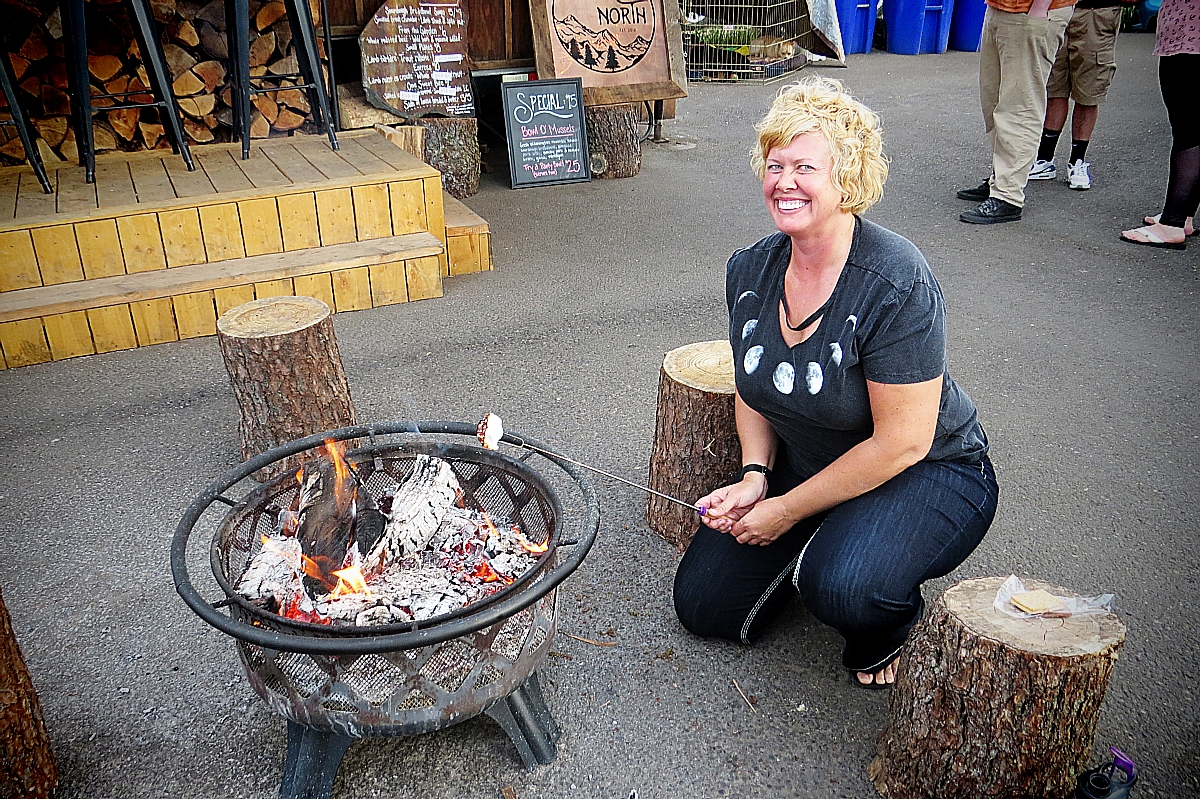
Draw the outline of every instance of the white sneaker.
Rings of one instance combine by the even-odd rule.
[[[1068,165],[1068,178],[1069,188],[1075,190],[1089,190],[1092,186],[1092,178],[1090,172],[1090,163],[1081,159]]]
[[[1030,180],[1053,180],[1057,175],[1056,167],[1053,161],[1040,160],[1036,160],[1031,169],[1028,178]]]

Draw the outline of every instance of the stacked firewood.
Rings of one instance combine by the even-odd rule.
[[[161,34],[164,54],[189,142],[199,144],[232,139],[232,115],[224,0],[150,0]],[[96,151],[170,148],[156,109],[108,109],[115,102],[96,95],[134,92],[126,101],[152,102],[147,74],[123,3],[118,0],[96,0],[88,5],[88,62],[94,106],[94,135]],[[70,106],[64,48],[63,24],[57,0],[0,0],[0,15],[21,19],[15,37],[10,29],[9,54],[19,88],[18,98],[40,136],[39,148],[46,162],[77,160],[75,135],[69,123]],[[253,76],[298,73],[284,2],[277,0],[250,0],[250,71]],[[306,93],[298,88],[253,96],[251,135],[259,139],[307,127],[315,132]],[[24,151],[13,127],[0,127],[0,163],[11,164],[24,161]],[[318,2],[312,0],[314,16],[319,26]],[[279,85],[294,86],[298,80],[285,79]],[[317,40],[323,58],[323,41]]]

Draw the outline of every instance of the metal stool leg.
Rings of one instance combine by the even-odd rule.
[[[92,116],[91,90],[87,59],[87,42],[84,4],[83,0],[62,0],[61,7],[64,19],[65,48],[78,153],[80,165],[86,168],[86,183],[94,183],[95,167]]]
[[[134,32],[156,101],[160,103],[160,119],[176,153],[181,155],[189,171],[194,171],[195,167],[186,140],[178,107],[176,103],[157,28],[146,0],[129,0],[128,4],[134,24]]]
[[[230,70],[231,74],[233,121],[234,136],[241,140],[243,160],[249,158],[250,146],[251,93],[249,67],[249,13],[248,0],[225,0],[225,11]]]
[[[27,117],[18,103],[15,88],[15,80],[9,60],[4,54],[0,52],[0,82],[12,119],[12,124],[16,127],[24,148],[28,161],[46,194],[53,194],[53,189],[48,178]]]
[[[301,73],[306,83],[311,84],[309,91],[310,102],[318,125],[324,127],[333,150],[339,150],[329,103],[316,46],[316,33],[308,3],[295,0],[285,0],[285,5],[292,30],[296,56]]]

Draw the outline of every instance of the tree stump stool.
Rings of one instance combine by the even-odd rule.
[[[37,696],[19,647],[2,595],[0,595],[0,797],[20,797],[24,799],[44,799],[52,794],[58,780],[57,766]]]
[[[592,161],[593,176],[600,178],[625,178],[637,175],[641,165],[641,147],[636,105],[630,104],[585,106],[585,117],[587,141]]]
[[[217,338],[240,410],[241,455],[245,461],[280,444],[322,431],[355,425],[355,414],[333,327],[331,310],[321,301],[310,297],[284,296],[252,301],[226,311],[217,321]],[[257,471],[254,476],[261,481],[299,467],[299,455]]]
[[[868,773],[880,795],[889,799],[945,799],[949,797],[1020,797],[1024,799],[1065,799],[1073,792],[1076,776],[1086,768],[1104,695],[1125,634],[1125,625],[1113,614],[1023,619],[1009,617],[992,607],[1003,577],[966,580],[948,589],[910,636],[900,660],[898,677],[890,699],[887,719]],[[1072,592],[1033,580],[1024,580],[1027,589],[1043,588],[1058,596],[1073,596]]]
[[[457,199],[466,199],[478,192],[481,164],[477,119],[468,117],[425,117],[413,121],[424,128],[424,161],[442,173],[443,187]]]
[[[740,471],[741,453],[734,416],[734,374],[731,349],[728,341],[709,341],[684,346],[667,353],[660,371],[655,434],[649,469],[649,486],[653,489],[691,502],[720,486],[736,480]],[[699,525],[698,515],[694,511],[650,494],[647,503],[646,519],[652,530],[682,551],[689,544]]]

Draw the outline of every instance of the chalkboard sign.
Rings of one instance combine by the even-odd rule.
[[[363,90],[367,100],[373,105],[406,117],[417,117],[430,113],[441,113],[453,116],[473,116],[474,108],[465,53],[466,41],[466,20],[459,2],[423,0],[387,0],[377,11],[359,38],[362,61]]]
[[[587,146],[581,79],[577,78],[503,83],[502,90],[509,155],[512,188],[591,181],[589,150]]]

